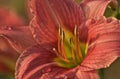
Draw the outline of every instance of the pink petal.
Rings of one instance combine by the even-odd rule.
[[[55,47],[56,46],[57,36],[58,34],[57,29],[50,27],[46,26],[42,26],[42,27],[38,25],[38,22],[37,24],[36,19],[33,19],[31,22],[31,27],[30,28],[32,32],[34,38],[38,44],[42,44],[46,43],[51,44],[51,46]],[[51,28],[52,28],[52,29],[51,30]]]
[[[12,46],[14,48],[19,52],[23,52],[22,51],[30,46],[34,45],[35,43],[35,41],[34,41],[31,33],[28,26],[21,26],[17,27],[13,26],[0,26],[0,37],[2,37],[6,39]]]
[[[52,48],[48,46],[49,47],[45,47],[48,45],[37,45],[35,46],[34,46],[31,48],[27,50],[23,53],[21,55],[17,63],[16,72],[16,79],[42,79],[39,77],[43,77],[41,76],[46,73],[51,71],[51,67],[52,66],[54,66],[53,70],[52,70],[53,72],[54,70],[54,74],[52,75],[57,74],[55,71],[57,71],[56,69],[58,68],[56,67],[55,67],[55,63],[53,63],[53,60],[56,56],[52,50],[46,48]]]
[[[68,69],[62,68],[57,66],[53,60],[56,56],[52,50],[51,50],[47,48],[52,48],[50,47],[49,46],[45,44],[46,45],[37,45],[32,47],[28,49],[23,53],[22,53],[17,62],[16,69],[16,79],[82,79],[80,78],[88,79],[86,78],[90,79],[94,78],[95,79],[99,79],[96,72],[92,71],[88,72],[80,72],[80,69],[79,71],[78,67],[72,69]]]
[[[0,26],[3,25],[23,25],[24,24],[23,19],[16,14],[14,14],[16,13],[8,9],[1,7],[0,10]]]
[[[87,41],[88,34],[88,30],[85,24],[87,23],[84,22],[80,25],[79,30],[79,37],[80,41],[86,43]]]
[[[90,18],[94,18],[100,16],[102,16],[104,13],[107,6],[110,2],[110,0],[83,0],[80,5],[83,9],[86,16],[86,19]]]
[[[76,74],[77,78],[75,79],[100,79],[98,74],[97,71],[93,70],[95,71],[82,71],[78,70]]]
[[[55,42],[57,39],[58,28],[59,26],[69,28],[67,29],[73,30],[73,27],[74,29],[75,25],[78,25],[79,26],[81,22],[82,22],[84,17],[81,9],[76,3],[71,0],[31,0],[30,3],[30,7],[32,8],[30,8],[34,16],[34,17],[31,23],[31,29],[35,37],[35,38],[40,44],[45,42],[46,43]]]
[[[81,65],[81,69],[84,71],[88,70],[92,70],[97,69],[109,67],[112,62],[116,59],[117,59],[118,55],[120,55],[120,24],[119,20],[117,20],[114,18],[110,18],[106,19],[105,17],[101,17],[96,20],[87,21],[89,22],[87,23],[88,29],[88,42],[89,46],[87,55],[85,59],[84,60]]]

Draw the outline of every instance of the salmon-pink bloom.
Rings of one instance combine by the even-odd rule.
[[[25,25],[25,24],[22,18],[19,16],[13,11],[4,7],[0,7],[0,73],[14,73],[15,67],[14,69],[15,63],[18,57],[18,53],[9,45],[12,44],[12,45],[16,50],[21,52],[22,51],[26,48],[32,44],[33,44],[33,42],[31,33],[29,33],[29,29],[28,28],[30,27],[25,26],[27,27],[25,27],[21,25]],[[32,41],[30,41],[31,39]],[[21,38],[23,39],[20,39]]]
[[[120,25],[119,20],[116,19],[111,17],[112,18],[105,18],[103,15],[105,10],[107,6],[111,1],[112,0],[84,0],[79,4],[75,3],[74,0],[31,0],[29,1],[31,12],[32,12],[34,17],[33,18],[30,24],[30,28],[32,32],[33,36],[38,44],[27,49],[22,53],[17,62],[16,73],[16,79],[99,79],[99,77],[97,71],[98,69],[103,68],[109,67],[109,66],[120,54]]]
[[[15,60],[16,62],[18,55],[18,53],[17,52],[13,50],[6,40],[1,37],[0,38],[0,73],[14,73]],[[24,24],[22,19],[20,18],[22,17],[16,16],[18,15],[14,12],[8,9],[1,7],[0,8],[0,28],[4,27],[2,26],[6,27],[6,25],[10,25],[14,26],[18,25],[16,26],[23,25]],[[1,30],[0,32],[1,34]]]
[[[0,37],[2,37],[6,39],[12,46],[14,48],[19,52],[21,52],[26,48],[34,44],[34,39],[33,41],[32,35],[28,26],[24,26],[27,25],[23,22],[25,21],[13,11],[2,7],[0,9]]]

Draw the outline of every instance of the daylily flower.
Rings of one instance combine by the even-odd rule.
[[[114,18],[105,18],[103,15],[105,10],[107,6],[110,2],[110,0],[83,0],[80,4],[80,5],[76,3],[72,0],[30,0],[30,9],[34,16],[30,24],[30,28],[32,32],[33,36],[38,44],[27,49],[22,53],[17,62],[16,73],[16,79],[99,79],[99,77],[97,71],[98,69],[103,68],[109,67],[109,66],[120,54],[120,36],[119,38],[120,32],[120,25],[119,20],[118,20]]]
[[[24,22],[21,17],[17,17],[19,16],[14,12],[6,8],[1,7],[0,10],[0,26],[3,25],[23,25],[24,23]],[[8,20],[8,18],[9,18],[9,19]]]

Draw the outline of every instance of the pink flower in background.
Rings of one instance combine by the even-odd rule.
[[[30,40],[32,40],[31,38],[32,38],[32,34],[31,37],[29,41],[27,39],[29,39],[28,36],[27,36],[27,39],[25,39],[26,36],[24,37],[24,35],[28,35],[29,34],[29,30],[26,30],[24,28],[29,28],[27,26],[26,27],[25,26],[24,27],[22,25],[25,25],[24,20],[13,11],[9,9],[7,9],[2,7],[0,8],[0,73],[14,73],[14,69],[16,69],[14,68],[15,67],[15,63],[18,57],[18,53],[15,50],[12,49],[15,48],[18,52],[22,52],[24,49],[23,48],[26,48],[29,46],[33,43],[33,41],[30,41]],[[22,39],[20,39],[22,37],[24,40],[27,40],[27,41],[24,41]],[[13,48],[9,45],[12,44]],[[15,30],[17,30],[17,32]],[[24,47],[22,47],[23,45]],[[11,30],[13,30],[11,31]],[[20,34],[18,35],[18,34]],[[21,35],[21,37],[20,36]],[[13,39],[15,39],[13,40]],[[8,43],[8,42],[10,42]],[[11,43],[9,44],[9,43]],[[24,30],[23,29],[24,29]],[[27,31],[27,32],[26,32]],[[26,33],[25,33],[26,32]],[[25,34],[24,34],[25,33]],[[28,41],[28,42],[27,41]]]
[[[28,26],[24,26],[27,24],[25,24],[23,19],[20,18],[22,17],[20,17],[12,11],[7,9],[1,8],[0,11],[1,12],[0,17],[0,37],[4,38],[5,39],[11,44],[13,48],[19,52],[21,52],[28,47],[34,44],[34,41],[31,33]]]
[[[20,49],[22,46],[22,51],[26,50],[24,51],[19,58],[17,62],[16,69],[16,79],[99,79],[99,77],[97,71],[98,69],[103,68],[109,67],[110,64],[116,59],[120,56],[120,25],[119,20],[116,19],[111,17],[107,18],[103,16],[105,10],[107,6],[110,2],[112,0],[83,0],[79,5],[72,0],[30,0],[29,2],[31,12],[32,12],[34,17],[33,18],[28,29],[27,27],[20,28],[14,27],[9,31],[8,26],[7,30],[3,28],[3,29],[0,30],[0,34],[4,34],[2,35],[11,38],[7,40],[9,40],[15,48]],[[37,43],[37,44],[31,47],[31,45],[25,50],[24,46],[25,42],[29,41],[28,45],[32,40],[32,44],[35,44],[32,38],[31,35],[34,35],[33,36]],[[20,41],[16,41],[16,36],[19,40]],[[31,34],[30,33],[29,28],[31,30],[32,34]],[[15,43],[12,43],[14,39]],[[16,35],[13,37],[14,33]]]
[[[3,73],[1,72],[6,73],[14,73],[14,66],[18,56],[18,53],[14,50],[13,50],[6,40],[1,37],[0,38],[0,73]],[[0,9],[0,28],[7,25],[23,25],[24,24],[22,19],[21,18],[16,15],[18,14],[14,14],[16,13],[12,11],[2,7]],[[1,34],[1,30],[0,32]]]
[[[0,26],[3,25],[23,25],[24,23],[23,19],[20,17],[14,12],[8,9],[1,7],[0,10]]]

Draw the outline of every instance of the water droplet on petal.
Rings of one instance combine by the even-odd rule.
[[[107,65],[108,68],[110,65]]]
[[[36,34],[33,34],[33,37],[36,38]]]
[[[12,30],[12,27],[8,26],[4,26],[0,27],[1,30]]]
[[[51,70],[51,68],[49,68],[45,71],[48,72],[52,71]]]
[[[65,76],[64,79],[67,79],[69,77]]]
[[[46,69],[42,69],[42,73],[47,73],[51,71],[51,68],[44,68]]]
[[[11,29],[12,31],[12,27],[8,27],[9,32]]]
[[[105,68],[109,67],[111,65],[106,65]]]

